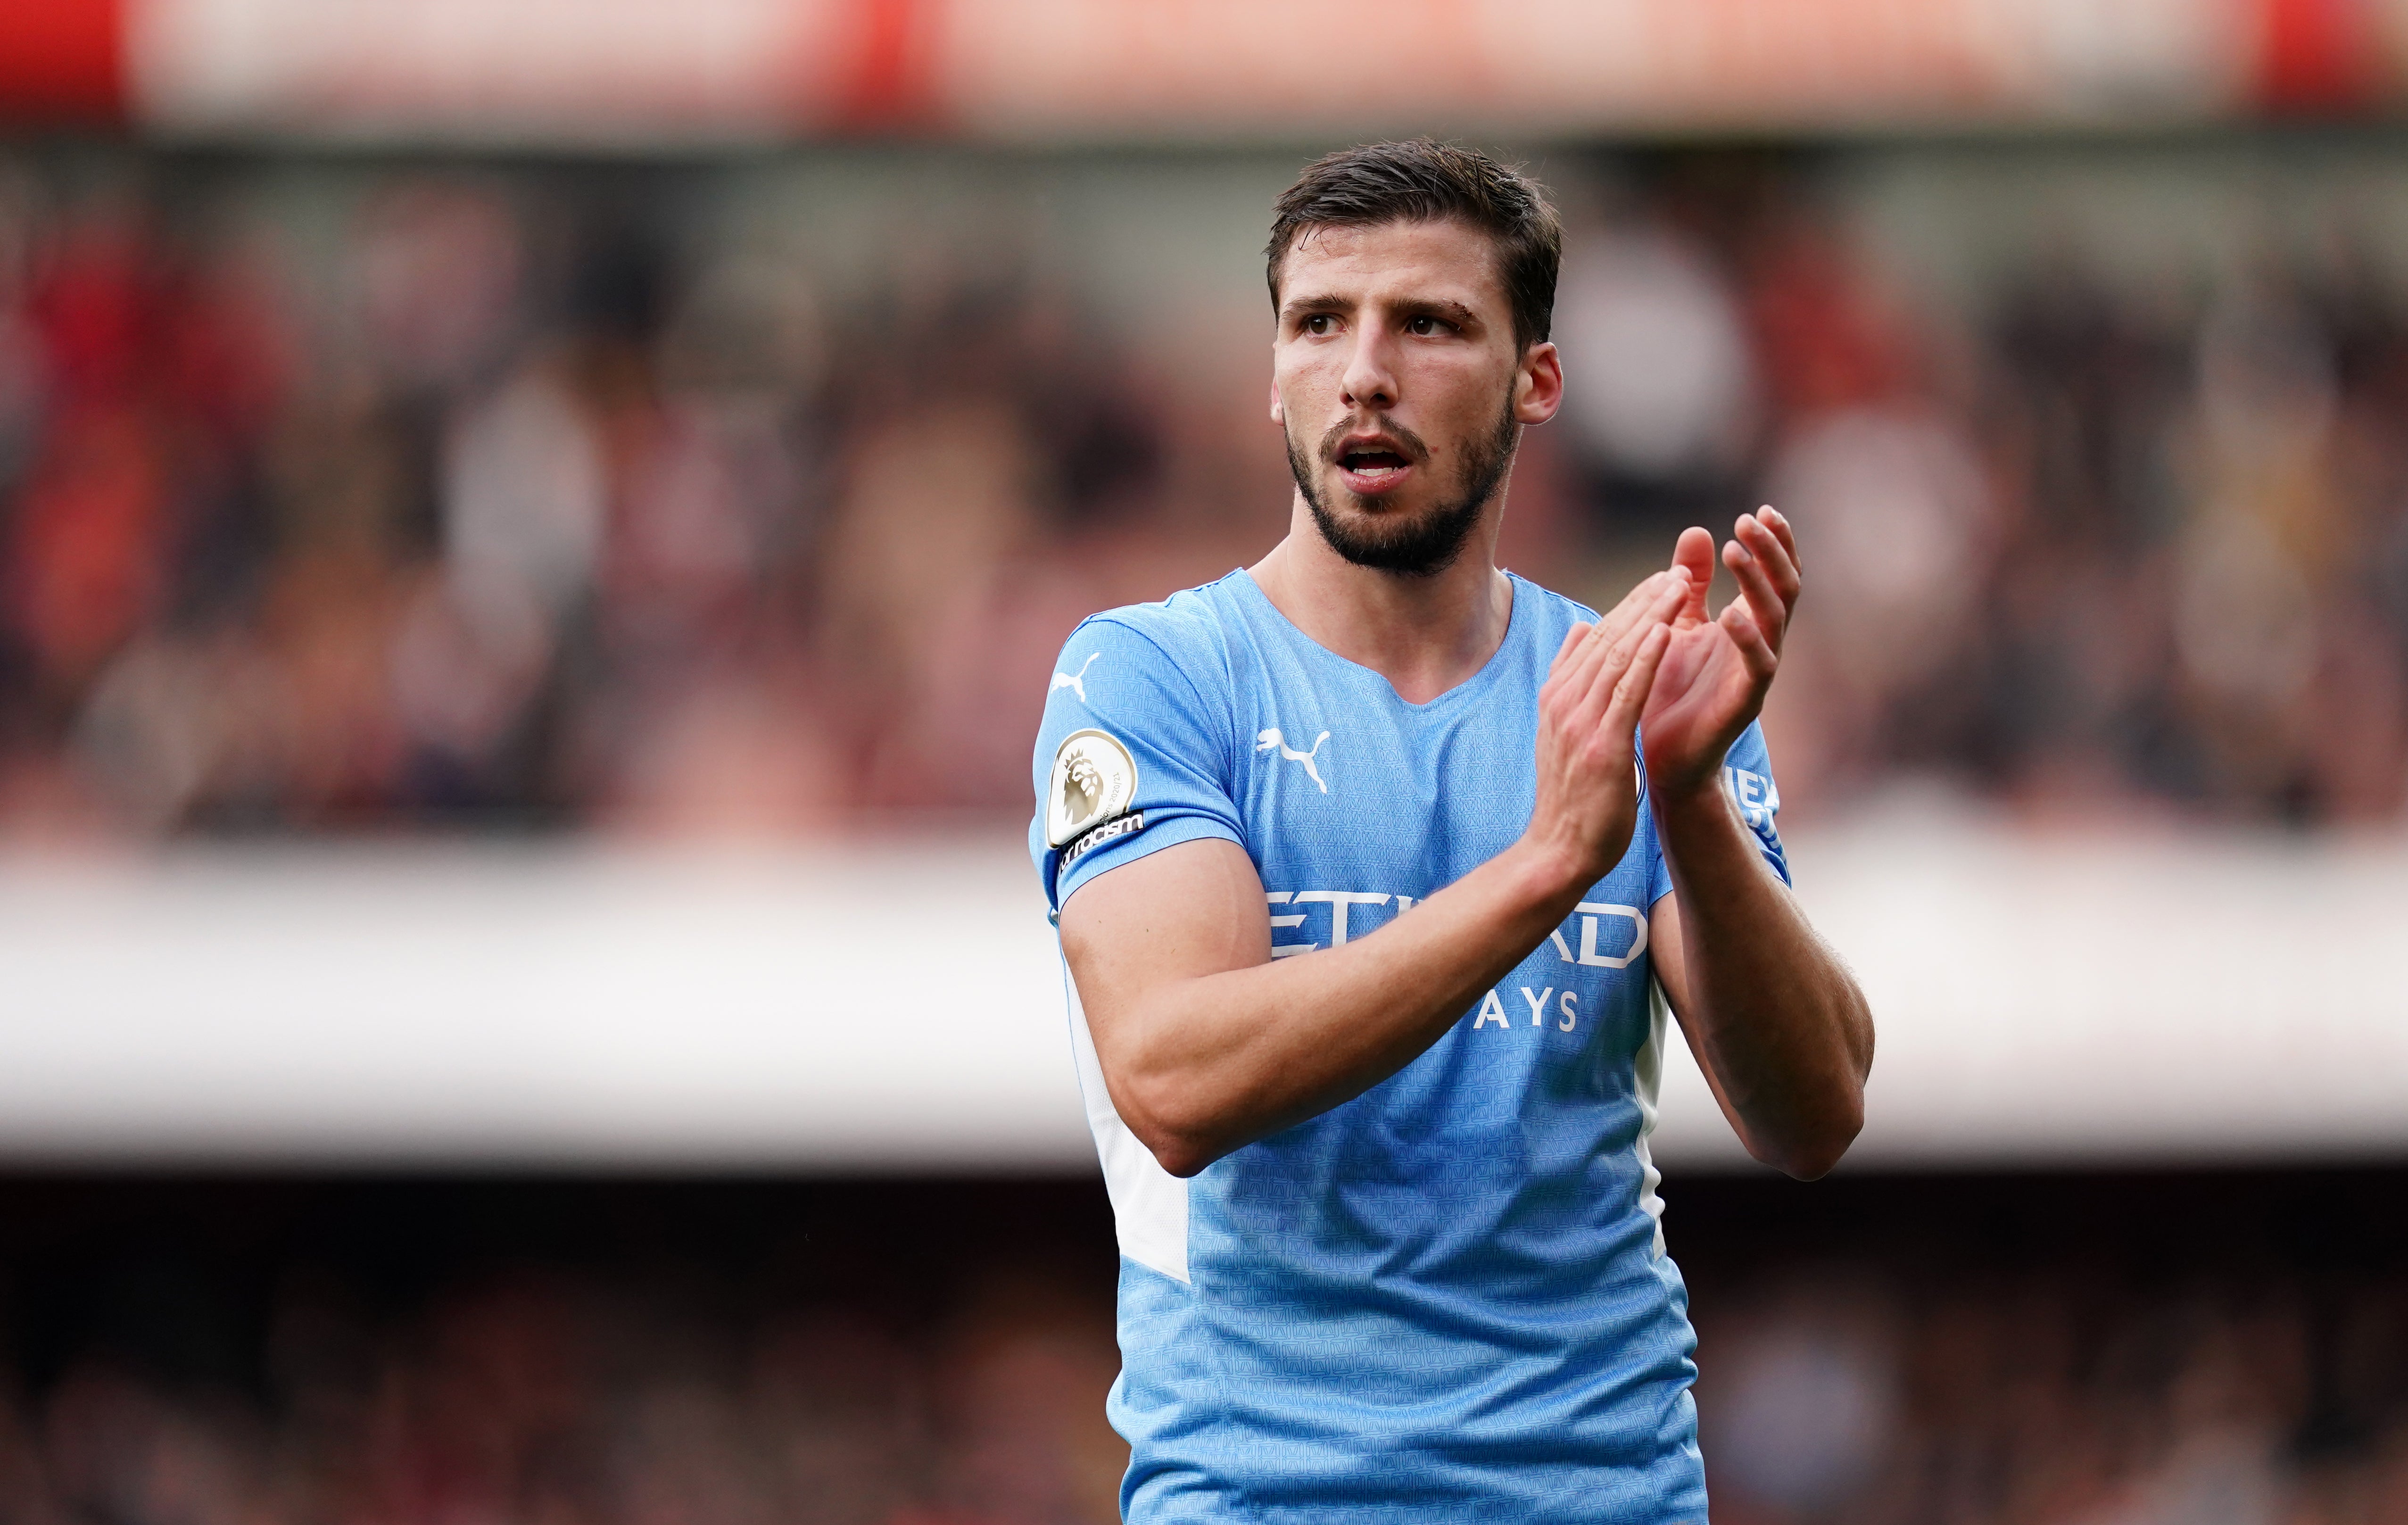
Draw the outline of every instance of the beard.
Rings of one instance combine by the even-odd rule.
[[[1466,443],[1449,496],[1416,517],[1361,516],[1351,522],[1334,513],[1321,488],[1317,470],[1291,430],[1286,438],[1291,473],[1322,537],[1346,562],[1368,568],[1408,577],[1434,577],[1453,565],[1510,467],[1520,434],[1509,397],[1494,429]],[[1377,426],[1395,437],[1421,463],[1431,453],[1417,435],[1384,415],[1374,415]],[[1353,421],[1341,421],[1326,433],[1317,454],[1327,462]],[[1381,496],[1357,498],[1366,505],[1379,505]]]

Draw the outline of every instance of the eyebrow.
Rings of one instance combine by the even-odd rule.
[[[1440,318],[1461,327],[1475,327],[1482,321],[1473,309],[1461,302],[1440,298],[1408,298],[1394,303],[1394,311],[1408,317],[1428,316]],[[1287,318],[1322,312],[1351,311],[1359,305],[1355,299],[1329,294],[1288,299],[1281,308],[1281,317]]]
[[[1403,300],[1396,304],[1397,311],[1409,316],[1429,316],[1442,319],[1461,327],[1478,326],[1480,319],[1474,310],[1463,303],[1448,299],[1417,299]]]
[[[1352,309],[1355,305],[1354,300],[1331,294],[1324,294],[1307,297],[1293,298],[1283,303],[1280,313],[1283,317],[1297,314]]]

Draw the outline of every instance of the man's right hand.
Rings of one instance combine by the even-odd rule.
[[[1593,626],[1575,626],[1568,635],[1541,692],[1537,759],[1537,798],[1524,841],[1559,867],[1570,888],[1582,891],[1609,871],[1627,851],[1635,827],[1638,798],[1634,731],[1670,639],[1670,623],[1691,596],[1690,573],[1678,566],[1645,579]]]

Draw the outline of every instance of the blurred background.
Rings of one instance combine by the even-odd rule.
[[[1719,1519],[2317,1525],[2408,1519],[2408,8],[2390,0],[1769,0],[1383,7],[968,0],[14,0],[0,23],[0,1521],[1034,1525],[1113,1518],[1111,1229],[1072,1082],[1054,946],[1023,849],[1031,741],[1060,641],[1084,613],[1204,582],[1257,558],[1283,529],[1289,487],[1265,403],[1267,209],[1305,159],[1365,137],[1425,131],[1481,143],[1540,174],[1565,212],[1566,412],[1524,440],[1501,553],[1514,569],[1594,602],[1663,561],[1676,530],[1773,500],[1798,524],[1812,583],[1766,722],[1802,898],[1862,975],[1884,1029],[1866,1136],[1837,1177],[1803,1187],[1750,1168],[1685,1064],[1666,1080],[1668,1235],[1695,1288],[1706,1446]]]

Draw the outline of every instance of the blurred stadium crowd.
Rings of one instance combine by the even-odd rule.
[[[1083,612],[1207,579],[1257,555],[1284,522],[1285,476],[1252,376],[1190,366],[1174,331],[1103,322],[1082,290],[1000,247],[901,237],[868,281],[840,281],[703,213],[710,165],[342,168],[339,194],[278,199],[306,165],[27,149],[0,163],[0,820],[17,836],[373,830],[421,826],[809,833],[874,812],[1024,809],[1027,746],[1058,641]],[[1846,810],[1905,778],[2040,813],[2347,824],[2397,818],[2408,777],[2408,306],[2347,240],[2146,287],[2099,281],[2075,252],[2007,272],[1953,305],[1901,286],[1795,162],[1706,151],[1575,184],[1558,326],[1574,375],[1568,419],[1527,443],[1504,549],[1514,567],[1591,597],[1608,597],[1679,527],[1774,498],[1800,524],[1814,583],[1770,723],[1789,797],[1810,811]]]
[[[656,831],[811,831],[881,810],[1020,810],[1028,740],[1058,640],[1084,611],[1161,594],[1254,558],[1284,521],[1280,452],[1248,385],[1198,385],[1171,339],[1102,323],[1074,286],[996,250],[898,242],[876,282],[836,290],[798,259],[691,218],[694,165],[603,181],[552,168],[356,171],[298,215],[269,194],[289,165],[23,153],[0,168],[0,814],[18,835],[583,825]],[[1791,798],[1832,811],[1908,775],[2037,811],[2365,823],[2398,815],[2408,781],[2408,308],[2348,246],[2134,294],[2092,278],[2073,254],[2001,279],[1954,309],[1903,293],[1792,165],[1703,156],[1579,186],[1557,323],[1575,380],[1563,425],[1530,436],[1505,550],[1521,571],[1603,598],[1678,526],[1775,497],[1801,526],[1816,582],[1771,724]]]
[[[1112,352],[1021,283],[914,270],[899,250],[892,286],[838,309],[799,264],[744,248],[676,248],[674,191],[636,217],[538,176],[398,174],[369,182],[322,251],[288,222],[246,216],[244,175],[174,195],[116,172],[79,195],[15,165],[0,194],[0,490],[6,500],[1,813],[50,832],[314,831],[418,824],[796,831],[866,811],[1018,807],[1051,655],[1092,608],[1166,592],[1196,567],[1194,533],[1145,537],[1139,527],[1229,496],[1278,508],[1275,453],[1242,491],[1224,491],[1223,435],[1182,440],[1179,403],[1138,392]]]
[[[1716,1521],[1754,1525],[1842,1519],[1868,1525],[2370,1525],[2408,1518],[2408,1288],[2395,1278],[2336,1288],[2209,1273],[2180,1287],[2136,1285],[2093,1264],[2025,1273],[1957,1276],[1902,1293],[1892,1274],[1787,1268],[1741,1288],[1699,1291],[1701,1421]]]
[[[375,1330],[304,1295],[287,1301],[268,1333],[273,1395],[265,1404],[227,1390],[185,1391],[97,1359],[70,1372],[39,1404],[0,1414],[0,1516],[13,1522],[222,1525],[346,1521],[380,1525],[526,1521],[533,1525],[763,1525],[779,1520],[849,1525],[1077,1525],[1112,1521],[1126,1449],[1104,1422],[1102,1398],[1117,1369],[1109,1305],[1026,1287],[1001,1287],[948,1328],[901,1338],[852,1307],[792,1312],[739,1331],[714,1307],[624,1274],[609,1283],[525,1274],[464,1289],[402,1329]]]
[[[791,1242],[764,1261],[673,1223],[673,1249],[558,1258],[467,1254],[379,1187],[341,1188],[393,1244],[345,1269],[320,1225],[247,1273],[264,1289],[255,1316],[207,1273],[152,1250],[48,1267],[64,1287],[29,1287],[43,1255],[11,1251],[14,1379],[0,1405],[0,1519],[35,1525],[271,1525],[280,1521],[674,1525],[1105,1525],[1126,1454],[1101,1418],[1113,1373],[1109,1233],[1091,1188],[993,1185],[851,1188],[853,1207],[814,1216],[782,1187],[737,1188],[752,1231]],[[1689,1184],[1679,1196],[1701,1336],[1699,1402],[1717,1521],[1752,1525],[2382,1525],[2408,1518],[2408,1292],[2395,1251],[2267,1253],[2250,1221],[2299,1184],[2277,1178],[2197,1189],[2230,1211],[2168,1230],[2163,1183],[1970,1185],[1942,1202],[1925,1182],[1843,1185],[1812,1197],[1777,1183]],[[2297,1216],[2337,1230],[2353,1216],[2398,1239],[2372,1202],[2398,1181],[2377,1174]],[[431,1282],[403,1296],[374,1286],[392,1262],[433,1254]],[[659,1201],[688,1187],[563,1192],[549,1201]],[[852,1258],[860,1284],[796,1290],[818,1265]],[[947,1245],[1015,1224],[991,1255],[948,1260]],[[918,1222],[919,1252],[879,1244],[886,1220]],[[239,1200],[208,1199],[217,1216],[258,1216]],[[194,1221],[165,1244],[208,1239]]]

